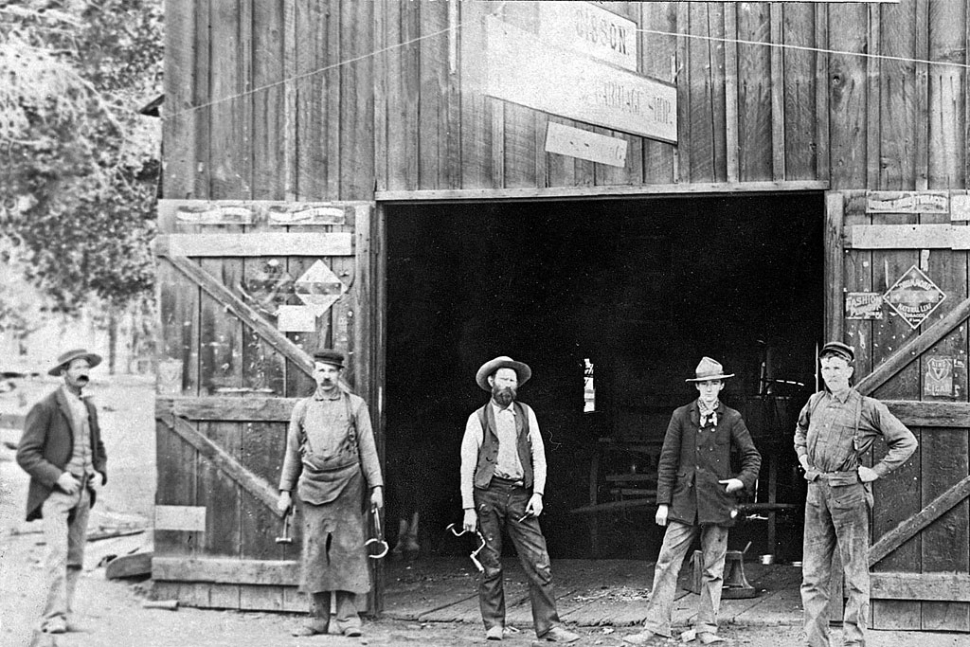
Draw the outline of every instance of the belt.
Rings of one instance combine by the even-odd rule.
[[[859,483],[861,482],[856,470],[850,471],[822,472],[817,472],[817,479],[826,481],[831,485],[847,485]]]
[[[510,486],[520,487],[524,487],[524,481],[521,479],[515,480],[493,475],[491,482],[492,484]]]

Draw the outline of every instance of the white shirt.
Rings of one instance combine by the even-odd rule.
[[[468,418],[461,446],[460,484],[463,509],[474,509],[474,475],[477,467],[479,451],[484,440],[484,431],[477,409]],[[531,407],[527,407],[533,471],[533,493],[543,495],[546,482],[547,468],[543,443],[535,413]],[[514,411],[509,415],[505,413],[498,415],[501,410],[493,401],[489,401],[496,414],[496,424],[499,437],[499,461],[498,465],[502,465],[502,457],[505,452],[511,452],[515,457],[515,463],[521,467],[518,457],[514,421]],[[503,419],[512,421],[511,442],[504,442],[502,434]],[[514,405],[510,405],[507,409],[514,409]]]

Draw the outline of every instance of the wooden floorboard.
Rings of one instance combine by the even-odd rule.
[[[641,624],[645,618],[647,598],[652,584],[654,566],[652,562],[629,560],[558,560],[553,562],[553,574],[559,614],[564,623],[576,625],[628,627]],[[437,558],[412,562],[387,562],[384,615],[392,618],[424,622],[457,622],[480,624],[481,618],[477,594],[478,573],[468,558]],[[798,626],[802,619],[798,586],[801,575],[801,568],[784,565],[745,564],[746,579],[759,592],[756,598],[722,601],[720,617],[724,624],[741,625]],[[531,631],[532,619],[527,583],[518,559],[503,558],[508,624],[522,631]],[[678,630],[691,624],[695,617],[699,597],[685,590],[691,570],[688,563],[681,571],[672,624]]]

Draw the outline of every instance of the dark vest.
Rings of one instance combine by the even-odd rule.
[[[477,465],[474,480],[474,487],[482,489],[488,487],[494,473],[499,449],[499,442],[496,431],[496,424],[493,409],[489,401],[484,407],[478,410],[478,416],[483,428],[483,441],[479,449]],[[531,489],[533,485],[533,471],[528,413],[527,406],[518,402],[514,402],[518,455],[523,471],[524,488]]]

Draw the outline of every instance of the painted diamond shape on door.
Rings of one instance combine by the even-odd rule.
[[[319,316],[326,312],[347,290],[346,286],[334,272],[322,261],[318,260],[295,282],[295,295]]]
[[[942,302],[946,298],[946,294],[921,270],[914,264],[887,291],[882,299],[915,330]]]

